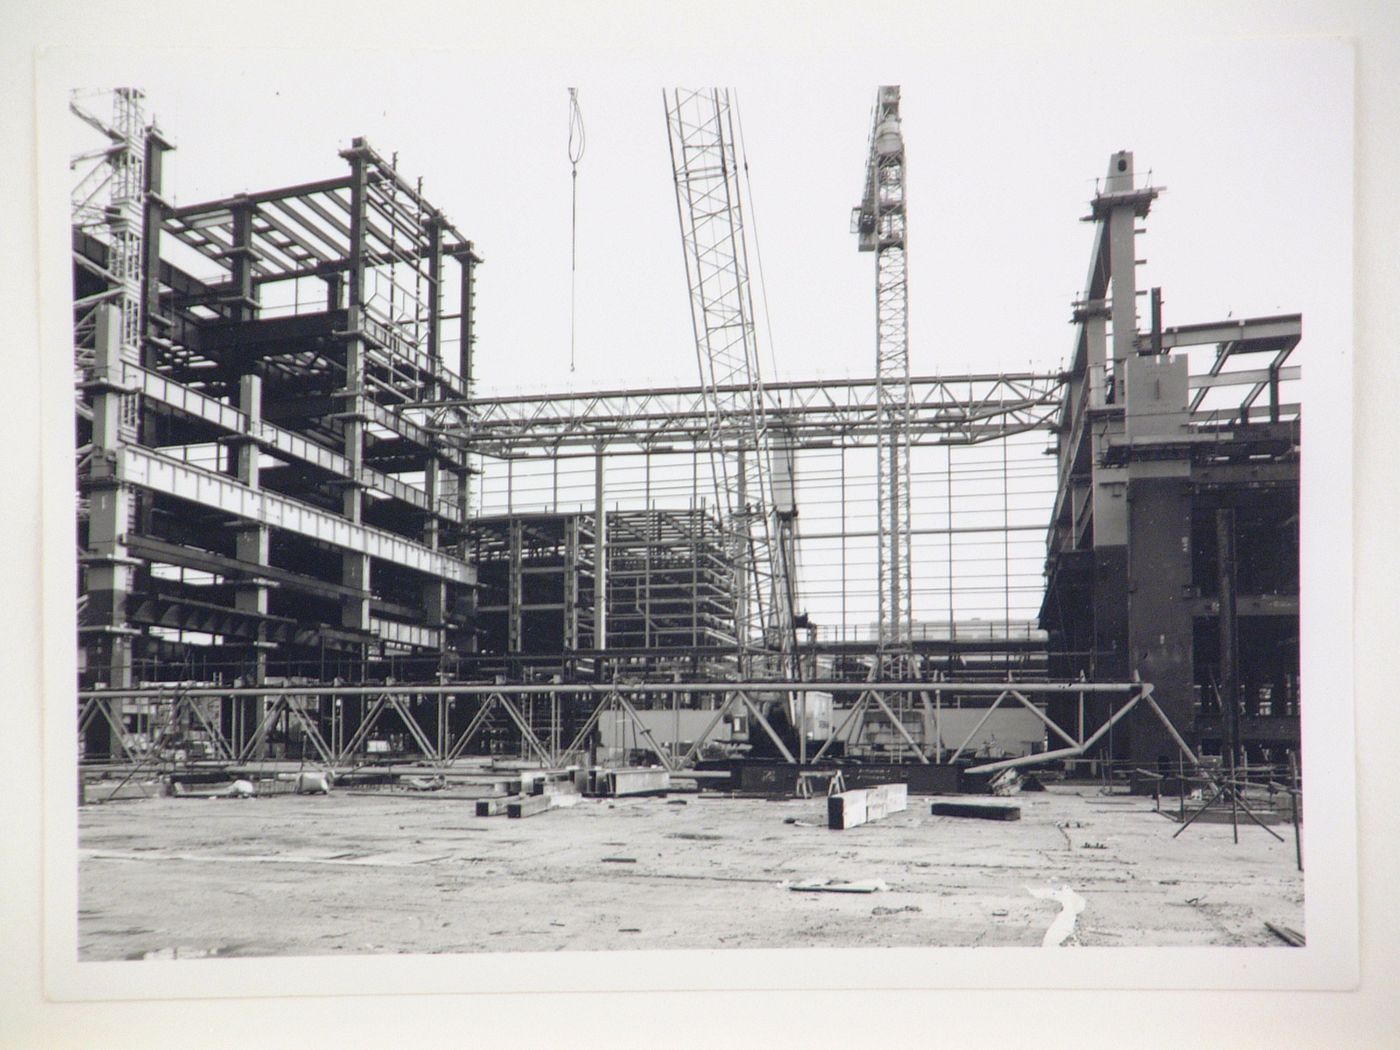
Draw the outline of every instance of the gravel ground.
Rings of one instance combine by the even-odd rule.
[[[1046,792],[1019,795],[1024,819],[1012,822],[930,816],[928,797],[910,797],[910,810],[849,831],[826,830],[824,800],[776,801],[690,795],[609,801],[593,799],[527,819],[476,818],[471,800],[407,793],[282,796],[247,801],[162,798],[85,807],[80,812],[79,944],[82,960],[184,957],[748,947],[1041,945],[1064,910],[1082,905],[1065,944],[1143,946],[1283,945],[1264,926],[1265,921],[1303,931],[1303,880],[1296,868],[1291,826],[1279,826],[1284,843],[1250,823],[1234,845],[1229,824],[1195,824],[1173,841],[1177,823],[1153,812],[1151,799],[1105,796],[1092,786],[1056,785]],[[794,892],[788,885],[805,879],[881,880],[888,888],[874,893]]]

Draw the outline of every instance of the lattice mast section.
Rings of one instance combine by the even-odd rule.
[[[781,501],[770,487],[770,439],[765,417],[763,384],[754,326],[741,183],[743,173],[734,130],[734,110],[727,88],[663,91],[701,385],[705,391],[707,441],[717,504],[725,513],[727,552],[735,571],[736,628],[741,674],[775,668],[771,655],[754,663],[754,653],[779,654],[778,664],[794,651],[792,581],[786,562],[784,532],[792,527],[791,485],[784,485]]]
[[[877,400],[882,424],[878,439],[877,514],[878,629],[882,646],[905,642],[913,635],[910,482],[911,383],[909,365],[907,295],[906,161],[899,114],[900,86],[880,86],[873,115],[863,200],[852,212],[852,230],[859,236],[859,250],[876,254]]]
[[[111,92],[111,122],[92,112],[76,92],[70,98],[70,111],[109,140],[106,146],[74,157],[69,166],[78,175],[71,196],[72,225],[106,238],[108,248],[106,278],[109,288],[90,302],[79,302],[74,318],[75,364],[79,382],[91,381],[94,364],[95,309],[104,302],[112,304],[117,311],[119,359],[125,364],[141,364],[143,235],[146,194],[145,168],[148,130],[145,120],[142,91],[132,88],[118,88]],[[136,439],[137,398],[129,393],[121,400],[120,429],[122,440]]]

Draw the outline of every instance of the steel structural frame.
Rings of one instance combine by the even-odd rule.
[[[110,453],[111,476],[120,481],[218,509],[244,521],[279,528],[350,551],[371,556],[456,583],[474,584],[476,575],[473,567],[464,561],[391,532],[352,521],[315,506],[269,491],[248,488],[229,476],[197,467],[139,446],[127,446]],[[94,461],[94,476],[99,476],[108,459]]]
[[[94,311],[104,302],[112,302],[119,314],[117,341],[122,362],[139,364],[142,345],[142,294],[146,192],[146,157],[148,136],[159,133],[145,124],[143,92],[134,88],[118,88],[111,92],[112,116],[109,123],[90,111],[75,92],[70,96],[69,111],[108,139],[110,146],[74,157],[70,166],[81,173],[71,192],[71,224],[78,229],[103,228],[109,248],[105,277],[110,285],[105,293],[88,303],[75,304],[75,361],[80,381],[89,378],[93,360]],[[122,396],[121,429],[124,436],[135,435],[135,394],[127,393]],[[104,206],[96,203],[105,188],[109,197]]]
[[[437,413],[437,425],[451,431],[463,446],[488,457],[592,455],[600,444],[610,453],[706,450],[713,431],[705,387],[662,388],[492,397],[405,406],[405,410]],[[1027,431],[1052,429],[1063,406],[1062,377],[1057,373],[1022,373],[919,376],[909,379],[908,416],[911,445],[973,444]],[[877,378],[765,382],[762,392],[768,429],[780,429],[795,448],[877,447],[883,427]],[[725,449],[735,449],[739,442],[724,433],[720,438]],[[446,408],[460,409],[461,417],[450,421],[442,416]],[[718,391],[726,397],[744,389],[730,385]],[[729,432],[743,420],[729,417]]]
[[[413,414],[433,417],[433,426],[449,431],[460,445],[489,458],[591,458],[601,445],[610,455],[683,452],[706,448],[710,433],[703,387],[677,387],[511,395],[421,403],[402,407],[398,415],[406,421]],[[908,407],[910,446],[971,445],[1030,431],[1077,430],[1083,425],[1082,410],[1070,411],[1066,373],[1024,373],[911,376]],[[830,378],[764,383],[765,416],[796,448],[877,447],[881,424],[876,378]],[[1191,389],[1257,384],[1270,379],[1271,367],[1191,376]],[[1259,320],[1242,322],[1238,338],[1253,341],[1257,331],[1298,330],[1297,318],[1282,318],[1275,324]],[[1192,423],[1227,422],[1232,413],[1201,410],[1192,414]],[[1279,381],[1298,379],[1301,371],[1295,366],[1276,368]],[[1296,414],[1297,405],[1279,405],[1284,415]],[[1251,418],[1269,410],[1251,405]],[[1215,341],[1212,332],[1203,333],[1202,343]]]
[[[471,586],[475,571],[450,547],[467,516],[469,466],[449,441],[396,411],[404,396],[466,397],[470,382],[443,362],[444,322],[457,321],[469,374],[473,267],[482,261],[452,223],[361,138],[341,153],[351,172],[336,178],[176,207],[161,196],[162,155],[174,148],[146,118],[139,90],[116,89],[109,121],[83,95],[70,98],[70,111],[105,140],[73,161],[72,226],[75,273],[100,288],[73,303],[77,414],[102,434],[78,449],[79,520],[103,509],[102,545],[79,551],[90,584],[79,597],[83,644],[113,649],[99,664],[118,686],[131,667],[136,624],[194,630],[237,622],[231,641],[256,651],[247,660],[260,668],[274,627],[290,642],[289,618],[268,614],[265,597],[275,570],[257,571],[273,527],[341,549],[341,581],[294,579],[293,586],[312,594],[330,587],[342,606],[342,623],[321,626],[342,644],[388,643],[390,648],[442,651],[447,637],[441,621],[447,585]],[[145,558],[128,550],[143,544],[142,493],[168,494],[229,515],[240,546],[233,604],[219,610],[168,589],[155,599],[179,614],[178,623],[126,615],[132,576]],[[223,372],[211,378],[207,351],[231,348],[188,339],[194,328],[258,319],[258,289],[303,278],[318,278],[328,285],[325,311],[313,304],[268,336],[281,369],[325,376],[343,343],[348,377],[343,387],[329,386],[330,411],[310,414],[305,434],[262,419],[260,384],[232,385]],[[212,427],[228,450],[229,474],[205,471],[153,445],[138,427],[148,409],[178,417],[198,439]],[[371,557],[421,573],[427,613],[406,623],[374,613],[367,575]],[[343,512],[331,515],[319,498],[303,501],[259,485],[258,450],[267,450],[310,485],[339,491]],[[364,462],[366,433],[381,445],[399,438],[428,461],[420,487]],[[221,277],[202,282],[162,255],[160,245],[177,240],[219,266]],[[427,518],[420,531],[412,515],[385,516],[381,528],[363,522],[359,513],[363,495],[386,496]],[[454,259],[461,270],[461,309],[445,313],[443,272]],[[113,594],[113,610],[90,614],[93,590]],[[380,295],[364,283],[374,270],[383,270]],[[400,602],[389,616],[403,616],[410,605]],[[195,558],[217,556],[190,546]]]
[[[865,709],[874,704],[897,726],[901,724],[889,705],[916,695],[936,727],[944,694],[994,696],[993,702],[948,761],[961,757],[990,715],[1009,699],[1030,709],[1066,746],[1055,750],[971,766],[969,772],[987,773],[1089,754],[1117,724],[1141,705],[1163,723],[1187,759],[1198,769],[1200,760],[1153,699],[1151,683],[891,681],[784,681],[503,685],[475,683],[347,687],[287,686],[255,688],[179,687],[79,691],[80,718],[111,717],[111,703],[134,700],[175,705],[206,699],[269,698],[273,700],[249,736],[233,741],[213,732],[222,752],[249,762],[281,713],[301,724],[325,767],[337,771],[359,766],[356,754],[386,711],[396,712],[431,767],[448,770],[483,727],[493,708],[502,709],[519,730],[524,744],[542,766],[560,766],[580,754],[599,719],[609,710],[622,710],[664,767],[674,772],[688,768],[728,712],[737,707],[747,711],[791,765],[816,763],[831,745],[858,724]],[[763,713],[762,701],[779,696],[791,704],[804,693],[836,691],[861,694],[826,744],[811,756],[794,756]],[[679,757],[659,744],[639,713],[678,704],[681,695],[710,697],[712,719],[685,754]],[[567,696],[593,702],[592,711],[566,747],[557,733],[542,741],[522,708],[529,699],[543,697],[555,702]],[[1093,731],[1060,727],[1031,698],[1078,695],[1081,707],[1089,694],[1124,697],[1124,701]],[[309,704],[348,698],[363,698],[371,703],[348,741],[333,731],[329,742],[307,713]],[[448,707],[460,699],[479,703],[465,728],[454,737],[446,730]],[[436,701],[436,740],[415,717],[409,700]],[[905,733],[906,740],[920,764],[930,764],[932,757]]]

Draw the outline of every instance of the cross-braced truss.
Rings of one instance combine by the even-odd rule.
[[[701,386],[493,397],[414,406],[412,411],[428,413],[450,405],[462,407],[466,420],[447,424],[454,435],[475,453],[502,458],[566,455],[593,455],[600,445],[612,453],[705,450],[714,429],[707,408],[708,391]],[[917,376],[908,381],[908,432],[911,445],[971,445],[1029,431],[1054,429],[1064,399],[1059,373],[1026,373]],[[878,381],[873,379],[829,379],[764,384],[762,392],[768,428],[779,428],[795,447],[877,447],[884,427]],[[722,438],[727,448],[737,447],[737,438]]]
[[[877,466],[877,511],[878,620],[881,643],[901,644],[912,632],[912,572],[910,472],[910,381],[907,280],[907,244],[904,146],[899,120],[899,86],[880,87],[871,126],[864,198],[853,214],[853,231],[859,235],[859,248],[876,254],[876,388],[881,420]]]
[[[276,724],[296,723],[316,755],[311,761],[338,773],[363,764],[367,744],[386,715],[396,715],[422,762],[445,772],[462,757],[496,715],[507,718],[529,759],[549,768],[583,760],[600,719],[610,711],[621,712],[664,768],[675,772],[692,766],[721,723],[733,713],[749,716],[789,764],[818,763],[832,744],[846,739],[872,706],[901,728],[895,709],[918,702],[935,729],[933,746],[922,746],[905,731],[905,740],[918,763],[955,762],[965,754],[989,717],[1005,704],[1021,705],[1035,714],[1064,745],[1053,750],[973,765],[969,771],[988,774],[1011,768],[1089,755],[1128,715],[1146,713],[1163,723],[1187,760],[1197,768],[1201,762],[1157,704],[1149,683],[1023,682],[825,682],[791,681],[518,685],[467,684],[340,687],[223,688],[193,687],[87,691],[79,693],[81,725],[100,717],[114,719],[112,704],[138,702],[151,706],[161,726],[174,726],[186,710],[210,740],[217,758],[235,764],[252,761]],[[814,754],[796,754],[769,720],[775,700],[788,706],[790,725],[804,694],[843,692],[859,691],[830,738]],[[708,724],[683,751],[659,742],[641,712],[677,709],[682,702],[709,712]],[[993,697],[980,720],[956,747],[945,747],[939,725],[944,697]],[[1092,696],[1112,698],[1108,715],[1096,729],[1065,729],[1045,712],[1048,700]],[[216,706],[250,700],[262,701],[261,713],[232,738],[223,734]],[[346,707],[351,700],[360,705],[349,734]],[[463,727],[453,733],[450,709],[463,705],[455,722]],[[140,765],[149,760],[127,750],[127,761]],[[572,717],[566,720],[560,712],[572,704]]]
[[[770,485],[770,433],[754,323],[741,174],[742,157],[736,134],[729,90],[709,87],[701,90],[675,89],[663,93],[701,383],[705,446],[710,456],[717,505],[723,507],[736,579],[736,623],[742,667],[748,663],[749,649],[792,652],[793,590],[786,538],[791,526],[778,511]]]

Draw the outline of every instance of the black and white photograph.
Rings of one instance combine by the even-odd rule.
[[[33,54],[41,365],[44,974],[57,1001],[298,995],[973,988],[1343,990],[1358,983],[1357,847],[1352,691],[1354,360],[1357,145],[1355,47],[1329,34],[1212,32],[1172,40],[1073,18],[1053,37],[943,20],[894,3],[870,6],[887,24],[844,47],[833,29],[661,35],[604,4],[542,28],[518,14],[460,47],[430,34],[414,49],[364,37],[330,48],[271,36],[248,48],[54,40]]]

